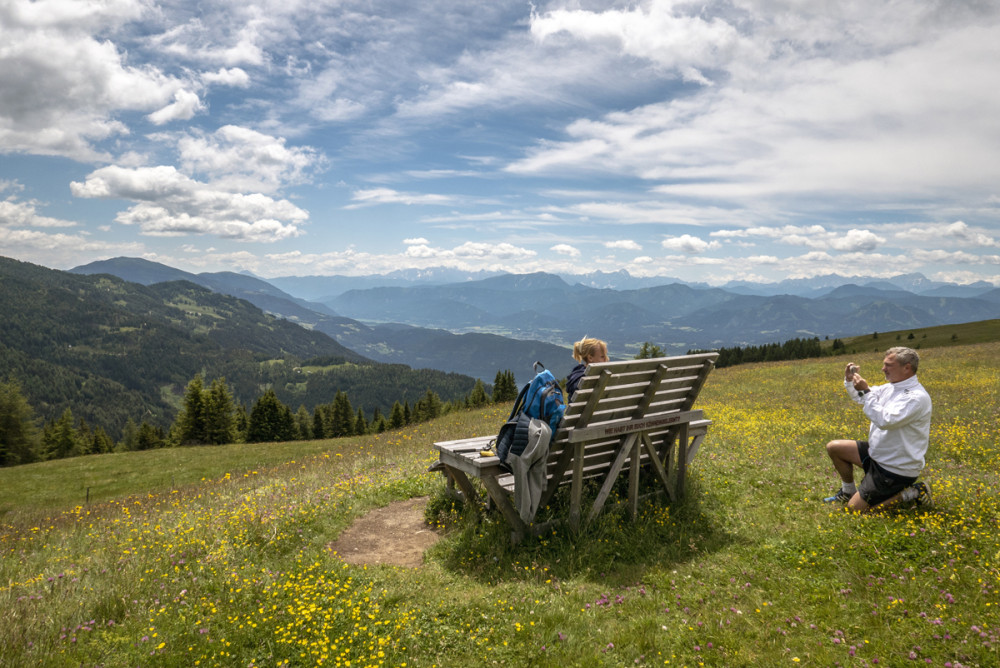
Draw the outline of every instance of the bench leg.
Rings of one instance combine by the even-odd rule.
[[[641,444],[641,437],[631,438],[630,455],[630,463],[628,491],[629,497],[629,508],[631,517],[634,521],[638,514],[638,497],[640,470]]]
[[[513,542],[517,543],[522,539],[526,532],[527,527],[514,507],[506,491],[501,486],[495,477],[491,476],[485,476],[481,479],[490,497],[496,505],[512,528],[512,536]]]
[[[592,521],[601,511],[617,479],[626,459],[633,456],[634,448],[637,442],[638,434],[631,434],[626,438],[625,442],[620,448],[608,472],[588,517],[588,522]],[[630,476],[637,467],[631,466]],[[630,480],[630,496],[631,494],[631,478]]]
[[[466,502],[470,503],[473,507],[477,508],[481,507],[482,503],[478,495],[465,473],[458,469],[445,465],[445,468],[449,478],[449,481],[453,480],[459,487]]]
[[[581,513],[584,460],[584,448],[583,444],[573,444],[574,452],[571,486],[569,521],[571,530],[575,532],[579,530],[581,519]]]
[[[673,501],[673,491],[670,484],[668,472],[647,433],[643,433],[642,438],[642,443],[646,450],[653,468],[656,474],[660,480],[670,500]],[[668,448],[667,453],[669,457],[669,449]],[[666,465],[669,466],[669,461]]]
[[[677,459],[677,470],[675,486],[675,496],[678,501],[683,498],[689,448],[688,423],[680,425],[678,436]]]

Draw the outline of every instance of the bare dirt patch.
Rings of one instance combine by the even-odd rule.
[[[424,509],[429,497],[418,497],[401,502],[397,502],[375,510],[358,519],[328,546],[347,563],[355,565],[386,564],[414,568],[422,565],[424,551],[439,540],[439,536],[424,520]]]

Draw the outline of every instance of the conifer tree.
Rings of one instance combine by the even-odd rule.
[[[43,445],[46,459],[58,459],[76,456],[79,452],[73,422],[72,411],[67,407],[58,421],[46,425],[43,435]]]
[[[331,405],[329,436],[334,437],[340,437],[354,434],[354,428],[355,414],[346,393],[338,390]]]
[[[136,436],[136,450],[150,450],[165,447],[166,443],[162,429],[149,424],[144,420],[139,427]]]
[[[93,439],[90,451],[96,454],[105,454],[114,451],[114,443],[110,437],[102,427],[98,426],[94,428]]]
[[[327,437],[326,432],[323,406],[319,405],[314,408],[313,414],[312,435],[312,439],[322,439]]]
[[[494,381],[492,399],[494,403],[501,403],[515,400],[519,392],[513,373],[510,369],[502,371],[498,371]]]
[[[472,407],[477,407],[485,405],[489,400],[486,394],[484,385],[481,379],[477,379],[475,385],[468,398],[468,404]]]
[[[204,398],[204,442],[208,444],[227,444],[234,442],[236,433],[234,417],[235,409],[232,396],[224,378],[216,378],[212,383]]]
[[[647,341],[642,344],[639,351],[635,356],[634,359],[646,359],[657,358],[665,356],[664,351],[657,345]]]
[[[179,426],[178,437],[181,444],[200,444],[207,443],[206,428],[206,412],[204,387],[202,376],[198,374],[188,384],[185,393],[183,410],[177,419]]]
[[[397,401],[395,401],[392,408],[389,421],[389,427],[393,429],[397,429],[406,425],[406,415],[402,405]]]
[[[256,402],[250,412],[247,436],[247,443],[294,440],[294,418],[290,409],[278,399],[273,389],[268,389]]]
[[[0,383],[0,467],[17,465],[31,462],[37,459],[40,441],[31,406],[21,393],[20,387],[16,382]]]
[[[356,435],[363,435],[368,433],[369,427],[365,414],[362,408],[359,407],[357,413],[354,423],[353,432]]]
[[[122,430],[122,438],[120,442],[120,450],[132,451],[137,449],[137,441],[138,427],[130,416]]]
[[[441,415],[443,407],[440,397],[432,390],[428,389],[422,398],[416,402],[412,416],[413,422],[421,422],[433,419]]]
[[[312,430],[313,419],[304,405],[300,405],[295,415],[295,428],[297,440],[311,440],[313,428]]]
[[[249,416],[243,403],[238,403],[236,407],[234,422],[235,431],[234,436],[234,442],[246,442],[246,438],[249,427]]]

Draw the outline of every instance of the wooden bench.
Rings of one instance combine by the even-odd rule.
[[[609,362],[590,365],[569,403],[563,419],[550,444],[546,465],[546,485],[539,507],[544,509],[560,486],[570,485],[569,526],[575,531],[581,526],[583,482],[593,478],[602,484],[587,518],[587,523],[601,512],[619,476],[628,474],[628,504],[633,518],[638,512],[640,474],[652,475],[659,483],[657,491],[664,491],[672,501],[683,497],[687,466],[707,433],[710,422],[693,405],[719,355],[713,352],[673,357]],[[447,476],[449,489],[478,505],[485,505],[469,478],[480,480],[489,498],[510,524],[515,542],[529,532],[539,533],[546,527],[524,522],[510,499],[515,479],[501,467],[498,457],[482,455],[496,434],[435,443],[440,459],[431,469],[443,470]]]

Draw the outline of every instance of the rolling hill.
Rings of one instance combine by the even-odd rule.
[[[104,427],[114,437],[129,419],[169,427],[187,383],[199,372],[208,380],[224,376],[236,400],[249,406],[266,388],[273,388],[280,399],[293,408],[329,403],[337,391],[346,391],[355,406],[387,413],[395,400],[413,402],[431,388],[446,401],[465,397],[476,381],[469,376],[426,369],[416,371],[405,365],[378,363],[338,343],[325,334],[267,314],[248,302],[166,274],[167,281],[143,285],[106,274],[82,275],[59,271],[0,257],[0,306],[5,316],[0,322],[0,380],[16,380],[38,416],[53,420],[69,407],[75,416]],[[307,374],[301,371],[306,361],[318,371]]]

